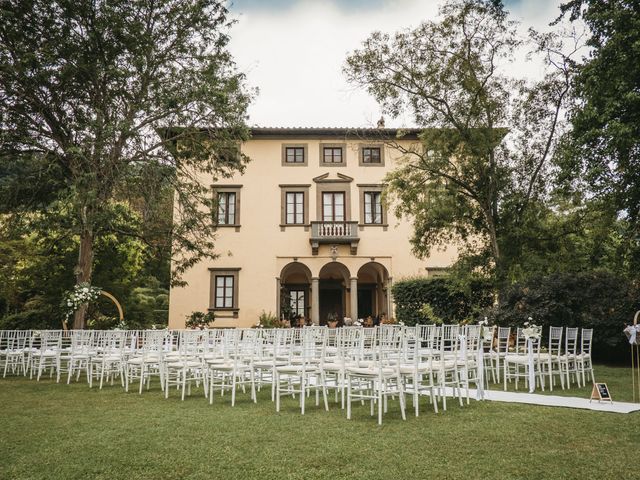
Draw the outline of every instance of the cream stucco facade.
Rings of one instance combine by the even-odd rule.
[[[242,149],[251,159],[244,174],[218,181],[212,187],[213,193],[219,200],[216,215],[221,221],[217,231],[216,250],[220,257],[215,261],[204,261],[191,268],[184,276],[188,286],[172,288],[170,294],[169,328],[183,328],[187,315],[194,311],[215,311],[215,325],[221,327],[248,327],[256,324],[261,311],[282,315],[281,306],[283,295],[293,312],[309,318],[315,323],[324,323],[331,313],[339,317],[361,318],[367,315],[394,314],[390,288],[394,280],[413,275],[429,275],[451,265],[457,255],[454,248],[433,252],[426,261],[412,256],[409,240],[413,229],[409,220],[396,218],[391,210],[378,203],[385,175],[394,168],[400,154],[381,140],[381,132],[393,138],[395,131],[391,129],[352,130],[342,129],[257,129],[252,130],[252,138],[243,144]],[[410,131],[402,142],[415,144],[417,131]]]

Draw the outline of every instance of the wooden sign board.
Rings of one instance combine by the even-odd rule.
[[[599,402],[604,401],[612,402],[611,396],[606,383],[594,383],[593,386],[590,402],[595,399]]]

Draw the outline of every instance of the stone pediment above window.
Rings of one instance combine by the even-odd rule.
[[[353,182],[354,178],[348,176],[337,172],[334,176],[329,173],[324,174],[313,178],[314,183],[348,183]]]

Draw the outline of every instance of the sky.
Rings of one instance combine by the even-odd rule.
[[[249,110],[249,125],[254,126],[287,127],[374,127],[382,113],[375,100],[359,87],[347,83],[342,68],[348,53],[359,47],[372,31],[392,32],[417,26],[421,21],[436,18],[440,0],[231,0],[230,9],[237,22],[231,29],[230,51],[234,55],[238,68],[246,74],[249,86],[258,88],[259,92]],[[522,22],[523,32],[530,26],[544,31],[550,22],[558,16],[560,0],[506,0],[505,4],[514,19]],[[514,67],[525,77],[535,78],[540,75],[540,65],[519,57]],[[394,119],[385,117],[387,127],[414,127],[410,114],[406,114]]]

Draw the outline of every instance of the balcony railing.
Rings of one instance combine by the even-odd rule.
[[[357,254],[357,245],[359,241],[358,232],[358,222],[354,221],[316,221],[311,223],[311,236],[310,241],[314,255],[318,254],[319,245],[328,243],[339,244],[351,244],[351,254]]]

